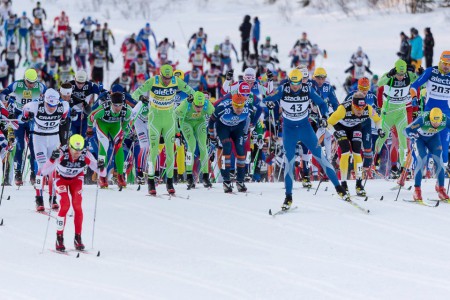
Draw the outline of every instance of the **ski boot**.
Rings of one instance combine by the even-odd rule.
[[[231,186],[231,181],[224,181],[223,184],[224,192],[227,193],[232,193],[233,191],[232,184]]]
[[[117,184],[120,189],[126,187],[126,185],[127,185],[123,174],[118,174],[117,177]]]
[[[99,187],[102,189],[108,188],[108,181],[106,177],[100,176],[99,179]]]
[[[57,210],[59,209],[59,205],[56,200],[57,197],[55,196],[50,196],[49,200],[49,204],[52,209]]]
[[[187,174],[187,189],[189,190],[193,188],[195,188],[195,186],[194,179],[192,174]]]
[[[145,181],[143,171],[137,171],[136,178],[137,180],[137,184],[140,185],[144,185],[145,183]]]
[[[442,201],[447,202],[449,202],[449,196],[446,192],[445,188],[442,186],[438,186],[440,187],[437,187],[439,199]]]
[[[421,192],[421,188],[419,187],[414,187],[414,191],[413,196],[414,201],[421,201],[423,200]]]
[[[56,247],[56,251],[63,252],[65,252],[66,249],[64,245],[64,241],[63,234],[61,233],[57,233]]]
[[[45,209],[43,201],[43,196],[36,196],[36,210],[39,211],[44,211]]]
[[[396,165],[395,165],[391,167],[390,174],[391,179],[398,179],[400,176],[401,172]]]
[[[151,195],[156,196],[156,192],[155,179],[152,179],[148,178],[148,193]]]
[[[22,186],[23,184],[22,175],[21,171],[17,170],[15,173],[15,185],[18,186]]]
[[[205,188],[211,188],[212,186],[212,184],[209,178],[209,174],[208,173],[204,173],[203,176],[203,184]]]
[[[312,186],[310,179],[311,178],[307,175],[305,175],[302,179],[302,184],[304,188],[306,188],[310,189]]]
[[[292,195],[286,195],[285,201],[284,202],[281,208],[282,208],[283,211],[289,210],[292,204]]]
[[[350,199],[348,195],[348,193],[345,188],[341,185],[339,185],[335,187],[337,193],[342,199],[346,201],[350,201]]]
[[[166,188],[169,194],[169,195],[173,195],[175,194],[175,190],[173,184],[173,178],[167,178],[166,184]]]
[[[362,179],[357,179],[356,182],[356,194],[359,196],[366,196],[366,191],[365,191],[363,186],[362,183]]]
[[[236,184],[238,192],[245,192],[247,191],[247,187],[246,187],[244,182],[241,182],[237,181]]]
[[[35,185],[36,181],[36,175],[34,171],[32,170],[31,169],[30,176],[30,181],[31,185]]]
[[[74,241],[74,245],[76,250],[83,251],[85,248],[84,244],[82,242],[81,235],[79,234],[75,234]]]
[[[341,185],[345,191],[346,193],[350,193],[349,192],[348,186],[346,181],[342,181],[341,184]]]

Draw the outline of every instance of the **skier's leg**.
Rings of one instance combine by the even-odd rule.
[[[185,139],[187,143],[187,152],[191,154],[190,155],[191,159],[190,160],[186,162],[186,174],[192,174],[193,164],[194,159],[193,159],[196,148],[196,142],[194,130],[192,124],[185,121],[182,126],[182,132]]]

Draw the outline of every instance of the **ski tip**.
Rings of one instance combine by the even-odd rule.
[[[98,251],[97,256],[98,257],[100,257],[100,251]]]
[[[0,222],[0,226],[3,226],[4,223],[2,218],[1,220]]]
[[[76,257],[77,258],[81,257],[80,256],[80,253],[78,253]]]
[[[381,196],[380,200],[381,202],[384,198],[384,196]]]
[[[441,201],[436,201],[435,207],[438,207],[440,202]]]
[[[270,213],[268,214],[272,216],[272,212],[270,208],[268,213]]]
[[[367,210],[367,214],[370,214],[370,210]]]
[[[121,192],[123,188],[124,187],[120,187],[118,191]]]
[[[409,186],[407,190],[410,191],[412,188],[412,186]]]
[[[10,200],[10,196],[9,197],[8,195],[7,200]]]
[[[142,186],[138,185],[137,191],[140,191],[141,187]]]
[[[364,201],[367,201],[368,199],[367,195],[364,199]]]
[[[328,191],[328,187],[327,188],[326,186],[325,191]]]

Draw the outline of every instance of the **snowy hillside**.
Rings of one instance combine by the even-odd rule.
[[[388,189],[395,184],[384,181],[368,181],[367,190],[372,197],[367,202],[356,200],[360,205],[372,210],[368,216],[332,195],[333,189],[330,183],[323,184],[317,194],[297,187],[294,191],[294,203],[299,208],[285,215],[273,217],[268,215],[268,209],[278,209],[283,201],[282,184],[249,184],[249,195],[224,195],[219,185],[208,191],[202,188],[188,191],[181,185],[176,186],[178,194],[187,198],[151,198],[131,187],[121,192],[110,190],[99,190],[94,250],[77,258],[72,250],[68,256],[51,252],[55,244],[56,226],[52,217],[44,253],[40,254],[44,238],[48,217],[34,212],[34,197],[30,186],[18,191],[7,187],[5,194],[11,196],[11,200],[2,202],[0,213],[5,223],[0,229],[1,252],[0,299],[311,299],[430,299],[447,299],[450,291],[447,281],[450,271],[447,255],[450,251],[450,239],[448,235],[450,206],[443,203],[436,209],[394,200],[396,192]],[[87,247],[91,249],[95,188],[89,185],[84,192],[84,224],[83,237]],[[73,249],[73,218],[68,218],[65,234],[66,246]],[[434,198],[433,181],[428,181],[424,187],[424,194]],[[411,198],[412,191],[402,191],[400,197]],[[158,193],[164,193],[164,186],[159,186]],[[355,182],[349,182],[351,189]]]

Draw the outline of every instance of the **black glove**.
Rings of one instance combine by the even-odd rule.
[[[385,137],[385,133],[380,127],[377,131],[378,135],[380,138],[384,138]]]
[[[228,70],[226,74],[226,80],[232,80],[233,78],[234,70],[232,69],[230,70]]]
[[[345,131],[336,131],[335,130],[334,135],[337,141],[338,140],[339,140],[345,137],[346,137],[346,135]]]
[[[22,115],[21,120],[23,122],[27,122],[31,120],[32,118],[33,120],[34,115],[31,111],[30,113],[29,111],[28,116],[29,117],[25,117],[25,115]]]
[[[269,81],[272,81],[273,79],[273,75],[272,71],[268,70],[267,70],[266,74]]]
[[[141,95],[139,98],[139,100],[143,102],[144,104],[148,104],[149,102],[149,97],[144,95]]]
[[[211,163],[214,162],[215,158],[215,152],[212,152],[209,158],[209,159]]]
[[[319,126],[323,128],[327,127],[328,123],[327,124],[327,119],[325,118],[320,118],[319,121]]]
[[[72,108],[70,112],[70,116],[72,117],[76,117],[77,115],[77,111],[76,110]]]
[[[55,149],[52,153],[51,158],[50,156],[50,160],[54,160],[53,161],[57,160],[60,156],[60,151],[59,149]]]
[[[210,146],[217,148],[218,144],[217,138],[210,136],[209,138],[209,142]]]
[[[104,167],[105,169],[105,164],[104,160],[100,160],[97,162],[97,166],[100,171],[103,171]]]
[[[92,127],[88,127],[86,131],[86,137],[92,137],[94,134],[93,129]]]
[[[188,103],[192,103],[194,99],[194,97],[191,93],[189,96],[188,94],[187,101]]]
[[[396,75],[397,73],[395,66],[394,68],[393,68],[389,71],[387,75],[388,77],[392,77]]]
[[[8,115],[8,119],[15,119],[15,114],[13,113],[9,113]]]
[[[421,76],[423,74],[424,70],[425,69],[421,66],[420,66],[417,71],[417,75]]]
[[[262,138],[258,138],[256,145],[257,145],[258,149],[259,149],[261,150],[264,146],[264,140]]]
[[[265,103],[268,109],[274,109],[275,107],[275,103],[272,101],[268,101]]]

